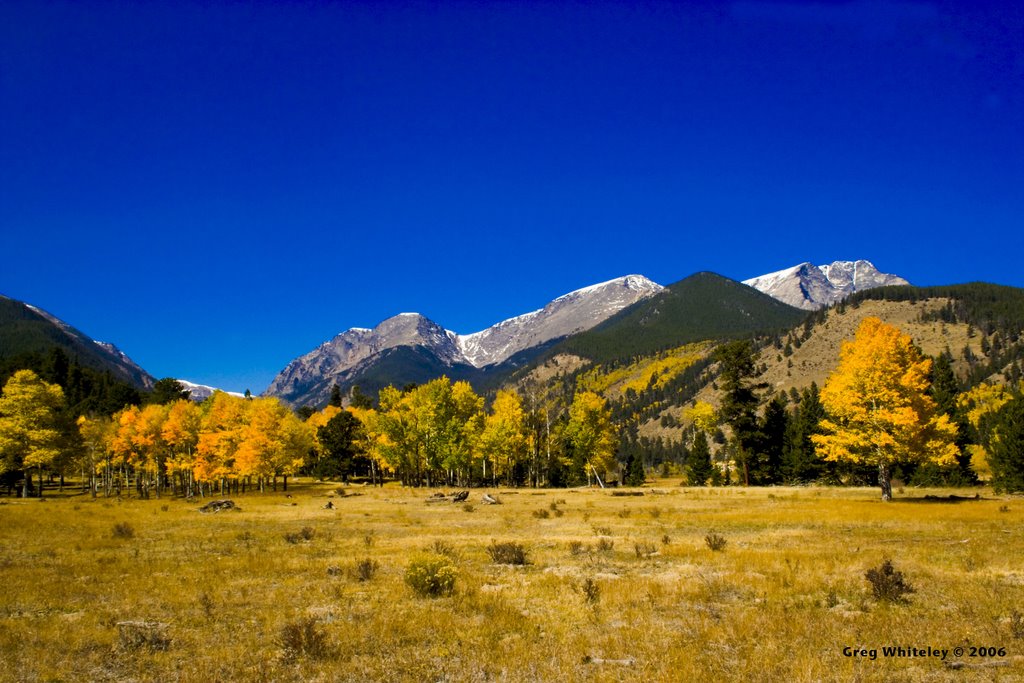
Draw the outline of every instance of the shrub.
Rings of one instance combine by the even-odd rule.
[[[454,547],[449,543],[439,539],[434,541],[433,547],[432,549],[434,553],[446,556],[454,560],[458,558],[458,554]]]
[[[118,644],[122,650],[135,650],[145,648],[154,651],[167,649],[171,641],[166,633],[168,624],[146,621],[125,621],[116,623],[118,631]]]
[[[871,583],[873,596],[876,600],[886,602],[907,602],[906,594],[915,592],[914,588],[907,582],[902,572],[895,569],[890,559],[885,559],[881,565],[870,569],[865,574],[865,578]]]
[[[588,577],[579,585],[579,590],[588,604],[596,604],[600,598],[600,588],[597,582],[592,578]]]
[[[498,564],[523,565],[528,564],[527,552],[521,544],[513,542],[504,542],[500,543],[492,541],[492,543],[487,549],[493,563]]]
[[[421,554],[413,557],[406,569],[405,576],[405,582],[416,593],[422,597],[436,597],[449,595],[453,592],[457,575],[457,570],[451,559],[445,556],[436,554]]]
[[[654,544],[647,542],[636,542],[634,545],[635,552],[638,559],[649,558],[657,552],[657,548]]]
[[[284,660],[293,661],[302,655],[313,659],[322,659],[330,654],[330,648],[326,634],[319,628],[315,616],[288,623],[280,630],[279,643],[283,651]]]
[[[723,551],[727,544],[727,540],[722,536],[713,532],[705,536],[706,545],[713,551]]]
[[[288,543],[295,544],[304,541],[311,541],[316,535],[315,529],[307,526],[302,528],[299,532],[291,532],[285,533],[283,537]]]
[[[114,538],[127,539],[132,539],[135,535],[135,528],[129,523],[125,522],[121,522],[114,525],[112,532]]]
[[[569,544],[569,550],[571,555],[577,556],[583,553],[587,550],[586,546],[580,541],[571,541]]]
[[[607,538],[601,538],[596,542],[596,547],[597,551],[605,553],[609,553],[613,551],[614,545],[614,540]]]
[[[372,580],[379,567],[378,562],[369,558],[366,558],[356,563],[350,571],[350,576],[358,582],[366,582]]]
[[[1015,610],[1010,617],[1010,629],[1012,636],[1016,639],[1024,639],[1024,615]]]
[[[532,515],[536,518],[541,519],[546,519],[550,518],[551,514],[548,509],[540,509],[532,511]]]

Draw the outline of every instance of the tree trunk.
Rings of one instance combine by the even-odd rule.
[[[891,501],[892,497],[891,475],[888,464],[880,461],[879,468],[878,482],[882,492],[882,501],[887,502]]]

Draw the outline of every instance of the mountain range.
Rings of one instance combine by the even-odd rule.
[[[345,391],[355,385],[371,392],[385,385],[427,381],[442,374],[480,384],[487,376],[501,378],[541,356],[565,352],[591,360],[655,351],[688,342],[747,334],[796,324],[806,311],[829,305],[856,291],[892,284],[907,284],[903,278],[879,272],[869,261],[838,261],[819,267],[806,263],[739,283],[711,273],[699,273],[666,288],[641,275],[629,275],[574,291],[557,298],[538,310],[508,319],[479,332],[462,336],[419,314],[406,312],[385,320],[372,329],[353,327],[289,363],[274,379],[264,394],[278,397],[295,405],[323,405],[335,384]]]
[[[479,377],[495,366],[517,366],[517,357],[543,348],[546,344],[589,329],[630,305],[658,293],[664,288],[641,275],[630,275],[570,292],[557,298],[538,310],[502,321],[482,331],[461,336],[417,313],[402,313],[385,320],[372,329],[353,328],[341,333],[288,364],[271,383],[264,394],[278,397],[297,405],[307,404],[316,405],[325,402],[335,384],[346,390],[357,383],[364,389],[375,389],[386,384],[426,381],[443,373],[455,378]],[[399,382],[392,379],[396,374],[404,376]],[[394,369],[382,373],[382,366]]]
[[[666,287],[636,273],[572,291],[534,311],[503,320],[483,330],[460,335],[418,313],[400,313],[370,328],[350,328],[292,361],[274,378],[264,393],[297,405],[324,405],[335,383],[345,391],[356,385],[371,393],[388,384],[422,383],[443,374],[479,385],[497,386],[515,371],[562,353],[588,361],[608,360],[657,351],[693,341],[742,335],[796,325],[807,311],[830,305],[857,291],[908,282],[904,278],[879,272],[869,261],[857,260],[815,266],[808,262],[739,283],[711,273],[699,273]],[[109,372],[140,389],[151,388],[155,379],[112,344],[94,341],[77,329],[35,306],[0,296],[0,358],[57,346],[84,365]],[[181,380],[197,400],[209,395],[215,389]]]

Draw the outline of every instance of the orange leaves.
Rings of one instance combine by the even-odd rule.
[[[908,336],[877,318],[869,317],[862,322],[852,342],[843,342],[839,367],[830,375],[820,397],[830,417],[821,423],[825,433],[812,437],[819,453],[827,460],[887,464],[901,460],[918,461],[931,460],[941,464],[952,463],[958,452],[953,442],[957,430],[945,415],[937,415],[935,403],[929,395],[931,360],[924,357]]]

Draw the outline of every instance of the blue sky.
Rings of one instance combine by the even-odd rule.
[[[417,311],[460,333],[476,331],[579,287],[635,272],[667,285],[703,269],[742,279],[807,261],[865,258],[920,285],[982,280],[1024,287],[1024,10],[1020,3],[884,2],[813,3],[409,2],[8,2],[0,12],[0,292],[45,308],[96,338],[114,342],[156,377],[174,376],[235,390],[261,391],[287,362],[350,326],[369,327],[397,312]]]

